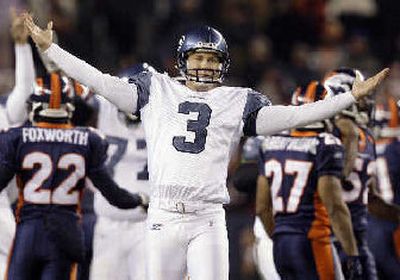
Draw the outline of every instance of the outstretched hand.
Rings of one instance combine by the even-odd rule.
[[[11,25],[10,32],[13,39],[16,44],[23,44],[27,43],[28,37],[29,36],[28,31],[24,24],[24,16],[22,15],[17,15],[15,8],[11,8],[10,11]]]
[[[47,24],[47,28],[44,30],[39,27],[35,24],[31,15],[27,13],[23,14],[24,19],[24,23],[29,32],[29,34],[37,46],[42,52],[48,49],[52,43],[53,39],[53,32],[52,28],[53,26],[53,22],[51,21]]]
[[[359,100],[368,95],[372,94],[372,93],[388,75],[389,73],[389,68],[386,68],[374,76],[364,81],[362,81],[360,76],[357,72],[356,78],[353,84],[352,93],[356,100]]]

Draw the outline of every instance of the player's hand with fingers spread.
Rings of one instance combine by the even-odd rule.
[[[366,96],[372,93],[387,76],[389,73],[389,68],[386,68],[374,76],[364,81],[362,81],[358,73],[357,75],[353,85],[352,92],[353,95],[356,100],[359,100],[365,96]]]
[[[37,46],[42,52],[48,49],[52,43],[53,35],[53,29],[52,31],[53,24],[51,20],[47,25],[47,28],[44,30],[39,27],[35,24],[31,15],[27,13],[23,13],[24,19],[24,21],[25,25],[29,32],[29,34]]]

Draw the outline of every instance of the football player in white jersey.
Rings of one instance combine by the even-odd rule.
[[[26,57],[32,57],[31,53],[31,49],[28,43],[28,33],[23,23],[23,18],[17,16],[15,11],[11,10],[11,28],[10,32],[14,42],[15,56],[15,78],[16,80],[14,88],[10,96],[14,96],[17,88],[23,86],[24,84],[33,82],[33,75],[30,69],[25,73],[22,68],[28,69],[33,66],[33,60],[27,61]],[[11,210],[8,193],[12,192],[15,187],[15,181],[13,180],[7,188],[10,192],[4,191],[0,193],[0,270],[0,279],[5,275],[7,264],[7,259],[15,231],[15,224],[14,217]],[[20,113],[9,111],[8,101],[6,96],[0,96],[0,129],[3,129],[14,123],[12,119]]]
[[[147,212],[141,207],[129,210],[124,210],[111,206],[99,193],[95,193],[94,208],[97,218],[94,234],[93,257],[90,278],[95,279],[117,279],[146,280],[146,245],[145,236]],[[124,184],[129,190],[149,194],[147,163],[147,152],[144,131],[139,118],[119,111],[117,107],[101,96],[94,96],[98,109],[97,127],[105,134],[109,145],[107,166],[115,181],[119,184]],[[119,76],[129,77],[152,68],[144,63],[133,66]]]
[[[6,191],[0,193],[0,255],[0,278],[4,277],[6,271],[8,254],[11,247],[12,241],[14,235],[15,229],[15,224],[14,217],[12,213],[10,205],[10,201]],[[0,99],[0,129],[6,128],[8,125],[6,114],[5,103],[5,97],[1,96]]]
[[[267,98],[249,88],[221,86],[230,63],[227,45],[222,35],[213,28],[205,26],[192,30],[180,38],[178,49],[178,67],[186,79],[185,85],[180,83],[165,74],[146,72],[131,78],[128,82],[101,72],[52,43],[52,23],[44,31],[36,25],[27,14],[25,22],[32,38],[39,48],[65,72],[112,102],[121,110],[130,113],[140,112],[144,127],[148,151],[149,178],[151,194],[147,228],[148,246],[148,279],[182,280],[187,272],[192,280],[219,280],[228,279],[228,242],[223,205],[230,202],[226,186],[227,169],[230,156],[242,135],[266,135],[331,117],[374,89],[388,73],[387,69],[366,81],[357,80],[351,92],[337,96],[331,99],[296,107],[286,106],[272,106]]]

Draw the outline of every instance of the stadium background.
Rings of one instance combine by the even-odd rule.
[[[176,76],[175,61],[175,52],[179,35],[192,25],[209,24],[220,30],[225,36],[229,45],[232,62],[227,84],[253,87],[267,94],[275,104],[286,104],[295,86],[313,79],[321,79],[326,71],[342,66],[357,67],[367,76],[390,64],[398,75],[400,52],[400,2],[395,0],[278,0],[135,0],[0,0],[0,94],[6,94],[12,89],[14,82],[14,60],[12,40],[9,35],[9,7],[31,10],[41,26],[45,26],[48,20],[53,20],[60,45],[105,72],[116,73],[122,68],[138,62],[148,62],[160,71],[165,71]],[[233,202],[228,207],[227,218],[230,237],[231,279],[257,279],[251,258],[253,201],[252,195],[237,192],[229,182]],[[38,74],[44,71],[36,58]],[[400,92],[400,76],[397,82],[396,92]]]

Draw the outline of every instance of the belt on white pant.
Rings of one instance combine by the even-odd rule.
[[[194,213],[194,212],[206,209],[211,209],[222,208],[222,204],[220,203],[203,202],[185,201],[181,201],[161,199],[151,199],[149,207],[153,208],[157,208],[173,212],[176,212],[184,214],[185,213]]]

